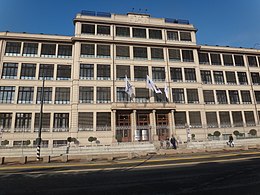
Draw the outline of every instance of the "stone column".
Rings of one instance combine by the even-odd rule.
[[[136,119],[136,110],[133,110],[133,113],[131,113],[131,134],[132,138],[131,138],[133,143],[134,142],[136,141],[135,138],[135,132],[137,124],[135,123],[137,122]]]
[[[113,110],[112,113],[112,118],[111,116],[112,123],[111,123],[112,137],[112,143],[116,143],[117,142],[116,137],[116,110]]]
[[[153,119],[149,121],[151,121],[151,127],[152,125],[151,129],[151,133],[150,131],[152,140],[150,141],[158,141],[158,135],[156,133],[156,110],[153,110],[151,114],[152,114],[152,115],[151,119]]]

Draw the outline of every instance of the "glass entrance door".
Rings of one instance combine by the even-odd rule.
[[[159,141],[164,140],[165,140],[170,137],[169,133],[168,118],[168,114],[156,114],[156,132],[158,136]]]
[[[150,129],[150,120],[149,113],[137,113],[137,127],[135,133],[135,140],[140,141],[149,141]]]
[[[131,142],[131,126],[130,113],[119,113],[117,114],[117,118],[116,125],[117,123],[116,130],[116,138],[118,142]]]

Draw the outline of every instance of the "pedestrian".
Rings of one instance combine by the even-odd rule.
[[[170,148],[170,144],[169,139],[167,136],[166,143],[166,149],[169,149]]]
[[[172,145],[173,149],[177,149],[177,141],[175,137],[173,135],[171,139],[170,140],[170,141]]]
[[[229,141],[227,143],[230,147],[234,147],[233,136],[231,134],[229,137]]]

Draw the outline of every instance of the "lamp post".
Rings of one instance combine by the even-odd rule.
[[[37,161],[40,161],[40,147],[42,139],[41,139],[42,123],[43,108],[44,98],[44,89],[45,79],[44,68],[44,64],[43,66],[43,78],[42,85],[41,94],[40,109],[39,124],[38,136],[36,140],[37,146],[37,151],[36,158],[37,156]]]

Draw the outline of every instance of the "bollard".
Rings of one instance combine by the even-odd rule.
[[[43,162],[46,163],[50,163],[50,156],[44,156],[43,158]]]
[[[22,157],[20,159],[20,163],[22,164],[26,164],[27,162],[27,156]]]
[[[5,160],[5,157],[1,157],[1,159],[0,164],[3,165]]]

